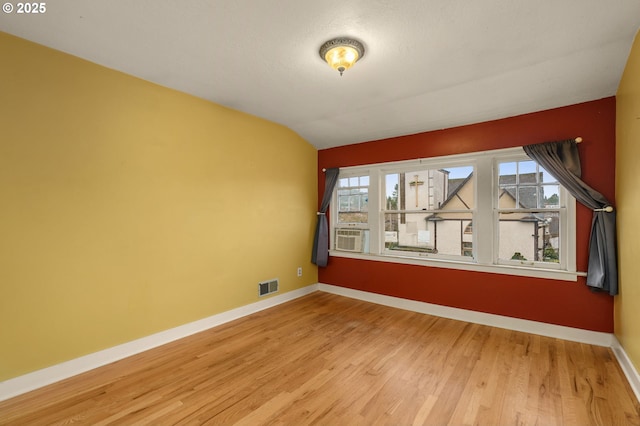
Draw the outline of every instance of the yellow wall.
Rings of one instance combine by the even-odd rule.
[[[637,370],[640,371],[640,224],[638,216],[640,209],[640,174],[638,174],[638,162],[640,158],[640,35],[637,35],[624,72],[616,97],[616,193],[618,229],[620,293],[615,299],[614,309],[615,315],[615,333]]]
[[[0,381],[259,300],[257,282],[278,277],[282,293],[317,282],[317,270],[310,260],[317,205],[317,150],[287,128],[128,76],[0,32]],[[296,277],[296,267],[303,266],[303,278]]]

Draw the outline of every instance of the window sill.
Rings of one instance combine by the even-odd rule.
[[[402,256],[378,255],[358,253],[354,253],[331,250],[329,256],[402,264],[424,266],[459,270],[480,272],[549,279],[567,281],[577,281],[577,276],[584,276],[587,274],[580,272],[576,272],[528,267],[516,267],[508,265],[493,265],[447,260],[426,259]]]

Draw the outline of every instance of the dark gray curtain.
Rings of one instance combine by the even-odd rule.
[[[607,292],[611,295],[616,295],[618,291],[618,283],[616,241],[616,211],[608,212],[601,210],[611,205],[604,196],[590,187],[581,180],[581,167],[578,149],[575,140],[567,140],[556,142],[548,142],[523,147],[527,155],[539,164],[553,176],[582,204],[594,210],[589,245],[589,256],[587,276],[587,285],[594,290]]]
[[[322,201],[320,209],[318,213],[318,219],[315,232],[313,249],[312,254],[312,263],[324,268],[328,262],[329,241],[328,230],[328,222],[326,216],[326,212],[329,207],[334,188],[338,180],[339,168],[332,168],[325,171],[325,187]]]

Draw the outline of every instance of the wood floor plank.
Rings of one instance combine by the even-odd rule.
[[[378,425],[640,425],[640,406],[610,349],[404,311],[325,293],[318,292],[0,403],[0,425],[108,424],[196,425],[200,424],[275,425]]]

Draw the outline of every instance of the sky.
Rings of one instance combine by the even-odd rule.
[[[533,161],[527,160],[527,161],[499,163],[499,175],[513,175],[517,172],[521,174],[530,173],[535,173],[537,168],[539,172],[542,172],[542,183],[552,183],[557,181],[547,171],[540,167]],[[464,167],[454,167],[442,169],[449,172],[449,179],[455,179],[464,178],[474,171],[472,166],[466,166]],[[386,195],[391,197],[395,187],[398,183],[398,173],[386,175],[385,183]],[[548,186],[543,186],[544,191],[546,198],[558,192],[558,188],[555,184]]]

